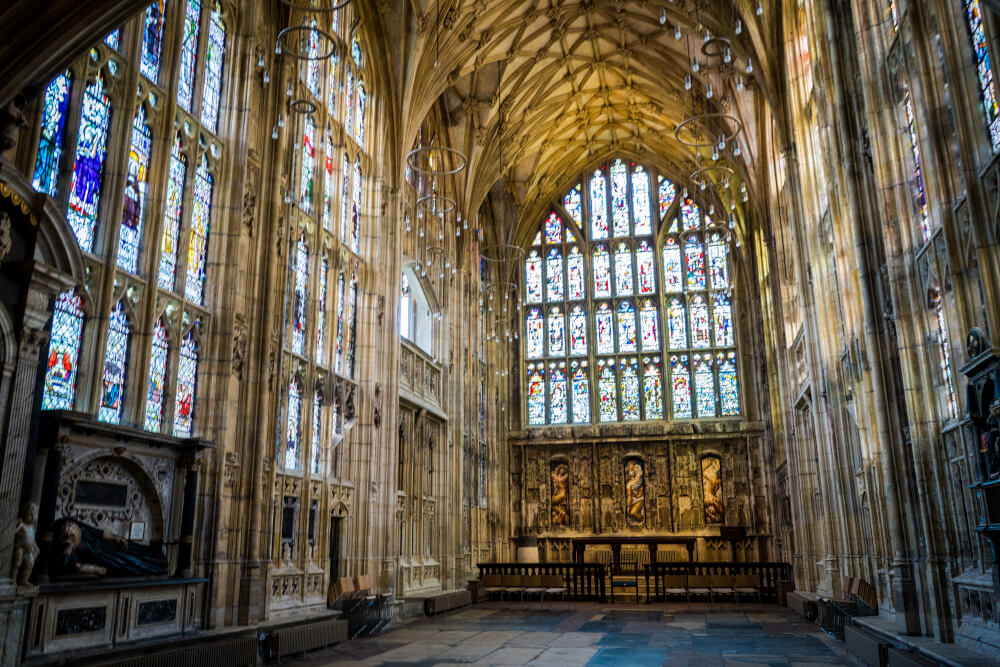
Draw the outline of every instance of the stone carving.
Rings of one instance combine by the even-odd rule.
[[[350,385],[347,391],[347,396],[345,402],[344,418],[346,421],[353,420],[356,416],[354,399],[355,391],[354,386]]]
[[[0,261],[6,256],[12,247],[11,228],[11,220],[9,214],[5,211],[0,211]]]
[[[632,458],[625,461],[626,505],[627,522],[634,524],[641,524],[645,522],[644,472],[644,468],[641,459]]]
[[[14,544],[11,567],[11,577],[19,587],[30,587],[29,580],[34,564],[39,552],[35,539],[37,515],[37,505],[33,503],[26,503],[23,507],[15,528]]]
[[[382,389],[380,384],[376,383],[374,391],[373,404],[373,423],[376,428],[380,428],[382,419],[381,413],[382,405]]]
[[[570,525],[569,501],[569,465],[564,462],[557,462],[552,464],[551,475],[551,522],[553,527],[566,527]]]
[[[966,342],[968,358],[970,360],[974,359],[990,348],[990,342],[985,332],[980,327],[973,327],[968,333]],[[4,254],[0,252],[0,259]]]
[[[23,109],[26,100],[25,96],[19,94],[0,110],[0,153],[3,153],[15,147],[21,130],[28,127],[28,124]]]
[[[54,532],[56,539],[56,550],[51,556],[50,573],[55,578],[97,577],[109,574],[113,576],[166,575],[167,561],[159,548],[128,540],[82,523],[74,519],[61,519],[56,525]]]
[[[250,235],[253,236],[253,225],[256,212],[257,202],[257,193],[259,177],[259,168],[251,164],[248,169],[247,178],[244,188],[242,214],[242,222],[247,228]]]
[[[232,357],[232,368],[233,374],[242,381],[247,351],[248,341],[248,333],[246,325],[241,315],[237,315],[235,319],[234,327]]]
[[[706,523],[713,524],[724,523],[724,512],[722,492],[721,460],[713,455],[702,459],[702,476],[704,497],[705,519]]]

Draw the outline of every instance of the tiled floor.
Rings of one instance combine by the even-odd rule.
[[[354,640],[283,664],[299,667],[318,667],[328,665],[395,665],[420,666],[466,664],[489,665],[552,665],[563,667],[578,665],[665,665],[749,667],[813,667],[849,664],[835,641],[785,608],[765,605],[715,606],[710,612],[705,605],[671,605],[666,615],[662,606],[574,604],[556,610],[504,610],[497,602],[468,608],[434,618],[414,618],[374,638]]]

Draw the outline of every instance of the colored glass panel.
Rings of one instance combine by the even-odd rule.
[[[983,18],[981,0],[966,0],[965,6],[967,22],[971,35],[985,117],[994,151],[1000,150],[1000,107],[998,103],[989,50]]]
[[[356,125],[357,126],[356,139],[360,147],[364,147],[365,139],[365,113],[367,101],[367,96],[363,79],[359,77],[358,81],[357,98]]]
[[[350,185],[350,163],[346,153],[343,157],[342,167],[341,210],[341,239],[344,244],[349,243],[350,237],[350,216],[351,208]]]
[[[626,301],[620,304],[617,310],[618,330],[618,351],[623,353],[628,352],[635,352],[637,347],[636,334],[636,316],[634,307],[630,302]]]
[[[63,150],[68,107],[71,94],[72,77],[68,70],[52,80],[47,87],[43,99],[41,129],[32,185],[35,190],[52,196],[56,194],[60,162]]]
[[[948,410],[948,418],[957,419],[959,415],[955,387],[955,380],[952,367],[947,326],[945,319],[943,305],[939,300],[936,310],[936,321],[938,332],[939,356],[939,364],[946,390],[946,399]]]
[[[302,442],[302,393],[301,386],[297,378],[293,378],[289,385],[288,396],[285,451],[284,468],[291,470],[297,469],[299,465],[299,458]]]
[[[570,300],[580,300],[585,298],[585,276],[584,259],[578,247],[574,246],[570,250],[567,257],[568,291],[567,298]]]
[[[657,308],[653,301],[649,300],[644,300],[640,308],[640,327],[643,351],[653,351],[658,350],[660,346],[659,341],[657,315]]]
[[[349,294],[349,300],[348,305],[349,311],[348,326],[348,343],[346,353],[346,371],[349,377],[353,378],[355,374],[356,346],[357,316],[357,306],[358,286],[356,278],[352,277]]]
[[[337,307],[336,334],[334,352],[334,360],[335,370],[338,374],[342,369],[343,331],[343,320],[345,300],[345,276],[342,270],[339,274],[337,288]]]
[[[210,15],[205,74],[202,101],[201,120],[203,125],[211,132],[217,132],[221,100],[224,61],[226,44],[226,29],[222,17],[221,5],[217,2]]]
[[[561,253],[558,248],[554,248],[549,251],[546,261],[547,302],[560,301],[564,299],[564,282],[563,261]]]
[[[701,224],[700,213],[700,208],[689,199],[684,202],[681,208],[681,216],[683,223],[683,229],[686,231],[698,228]]]
[[[347,70],[344,91],[345,96],[344,105],[343,124],[347,135],[353,136],[353,92],[355,84],[355,79],[353,71],[349,68]]]
[[[686,286],[690,290],[704,289],[706,285],[705,274],[705,266],[704,249],[700,239],[697,235],[691,235],[685,243]]]
[[[623,421],[635,421],[640,419],[639,378],[635,359],[629,359],[623,363],[621,369],[622,417]]]
[[[147,8],[144,15],[143,36],[140,59],[140,72],[152,82],[157,83],[161,62],[162,45],[165,11],[165,0],[155,0]]]
[[[526,280],[526,303],[542,303],[542,261],[537,251],[532,250],[525,262]]]
[[[646,360],[643,381],[643,401],[645,413],[645,419],[650,420],[659,419],[663,419],[662,394],[662,378],[659,360],[656,359],[652,360]]]
[[[566,238],[566,243],[576,243],[577,239],[575,235],[571,229],[567,226],[565,230]]]
[[[296,248],[294,268],[294,282],[291,338],[292,342],[291,348],[294,353],[301,355],[305,353],[305,347],[307,316],[307,289],[309,266],[309,253],[304,234],[296,244]]]
[[[195,185],[190,226],[187,265],[187,278],[185,286],[185,298],[198,305],[202,305],[206,275],[208,241],[213,193],[213,178],[208,169],[208,158],[202,155],[202,160],[195,173]]]
[[[538,246],[542,244],[542,232],[540,229],[536,234],[533,240],[532,245],[534,246]]]
[[[725,241],[723,237],[717,233],[713,233],[708,244],[708,259],[710,275],[710,282],[712,289],[724,289],[729,286],[728,253]]]
[[[541,425],[545,424],[545,387],[544,370],[540,363],[537,368],[533,365],[529,365],[528,370],[528,408],[529,424],[536,425]]]
[[[714,382],[714,375],[712,365],[712,358],[709,354],[701,355],[696,354],[693,358],[697,407],[697,413],[699,417],[716,417],[716,398]]]
[[[712,312],[714,323],[714,333],[715,345],[719,347],[729,347],[734,345],[734,334],[732,322],[732,306],[728,297],[721,293],[714,294],[714,301],[712,305]]]
[[[928,203],[922,173],[922,164],[919,143],[916,133],[912,101],[908,92],[904,101],[905,114],[907,122],[910,147],[914,163],[913,180],[914,194],[920,218],[922,237],[924,241],[929,240],[932,234]]]
[[[330,129],[328,125],[325,150],[324,169],[324,180],[323,184],[324,192],[323,217],[323,226],[325,230],[333,232],[333,204],[335,181],[333,167],[333,141]]]
[[[654,294],[656,290],[654,252],[651,246],[645,241],[641,241],[636,251],[636,260],[638,279],[638,294]]]
[[[565,333],[565,317],[562,311],[559,307],[554,307],[549,310],[547,319],[548,329],[548,354],[554,356],[561,356],[566,354]]]
[[[138,270],[139,255],[145,212],[151,141],[151,135],[146,123],[145,109],[140,105],[132,125],[130,150],[127,165],[128,170],[124,191],[124,202],[118,248],[117,264],[122,269],[134,274]]]
[[[316,160],[315,151],[315,124],[311,115],[306,114],[304,118],[303,125],[303,133],[301,157],[300,202],[300,207],[303,212],[308,214],[312,212],[314,189],[314,180]]]
[[[658,188],[659,214],[661,218],[664,216],[676,197],[676,188],[670,180],[660,177]]]
[[[681,250],[679,245],[675,239],[671,237],[666,240],[663,248],[664,280],[664,290],[668,293],[678,293],[683,291],[682,273]]]
[[[410,320],[411,298],[409,290],[408,277],[404,274],[402,278],[400,305],[400,316],[399,325],[400,335],[405,338],[410,338]]]
[[[668,305],[666,318],[668,329],[669,348],[676,351],[687,347],[687,322],[685,308],[681,299],[677,298],[672,298]]]
[[[563,364],[551,364],[549,374],[549,392],[550,396],[549,419],[549,423],[554,424],[565,424],[568,420],[567,391],[567,382]]]
[[[620,243],[617,248],[615,254],[615,286],[616,296],[631,295],[634,291],[633,269],[632,262],[632,253],[629,247],[624,243]]]
[[[585,356],[587,353],[587,336],[586,332],[587,326],[585,309],[581,306],[575,306],[572,310],[569,316],[570,348],[570,354],[574,356]]]
[[[186,111],[191,111],[194,92],[200,24],[201,0],[187,0],[186,10],[182,27],[182,37],[177,97],[179,105]]]
[[[631,177],[633,204],[634,227],[636,236],[644,236],[652,233],[651,199],[650,194],[649,177],[645,169],[640,166],[636,166],[633,171]]]
[[[595,327],[597,339],[597,352],[600,354],[609,354],[614,353],[614,342],[613,315],[608,303],[602,303],[597,307],[597,311],[595,315]]]
[[[168,352],[168,331],[161,317],[156,323],[153,330],[150,355],[148,384],[145,411],[144,426],[146,430],[159,433],[162,427],[164,402],[166,389],[166,379]]]
[[[525,337],[527,358],[541,358],[544,354],[544,324],[541,312],[538,308],[533,308],[529,310],[526,320],[526,335]]]
[[[708,310],[708,306],[703,296],[694,296],[690,303],[691,346],[696,349],[710,347],[710,328]]]
[[[560,219],[555,213],[551,213],[544,224],[544,228],[545,242],[548,244],[558,244],[562,242],[562,224]]]
[[[580,185],[570,190],[564,198],[564,207],[571,218],[577,225],[582,225],[583,220],[582,213],[582,196],[580,190]]]
[[[84,317],[81,298],[72,289],[60,295],[55,301],[45,374],[42,404],[42,410],[72,409],[74,405],[80,343]]]
[[[717,354],[717,359],[719,379],[719,400],[721,416],[735,416],[739,414],[739,397],[735,358],[735,352]]]
[[[602,245],[597,245],[593,251],[593,258],[594,296],[597,298],[606,298],[611,296],[611,281],[610,258],[606,247]]]
[[[98,414],[98,419],[103,422],[117,424],[121,421],[122,402],[124,395],[129,346],[130,329],[127,316],[121,302],[118,302],[110,313],[104,365],[102,391]]]
[[[120,31],[121,30],[117,29],[107,34],[104,40],[104,43],[111,48],[115,50],[119,50],[120,46]]]
[[[590,192],[591,240],[608,239],[607,188],[606,179],[603,173],[599,170],[592,175],[590,182]]]
[[[176,282],[176,269],[179,233],[183,204],[187,166],[187,158],[182,154],[181,138],[178,133],[171,152],[161,243],[161,252],[158,277],[158,285],[163,289],[174,290]]]
[[[305,60],[306,82],[306,86],[313,96],[318,98],[320,95],[320,68],[319,49],[320,35],[317,28],[317,22],[314,16],[310,22],[308,27],[309,29],[307,37],[307,54],[308,58]]]
[[[692,418],[690,375],[688,366],[687,355],[673,355],[671,359],[671,378],[673,413],[674,418]]]
[[[313,427],[311,441],[312,453],[310,471],[314,475],[320,473],[321,452],[322,406],[320,392],[315,390],[312,411],[312,421]]]
[[[198,352],[198,347],[194,339],[193,333],[189,333],[182,341],[178,361],[175,403],[174,426],[173,432],[175,437],[189,437],[192,432],[196,391],[196,382],[199,359]]]
[[[360,246],[360,236],[362,184],[362,172],[360,163],[360,159],[356,159],[354,170],[353,194],[352,203],[352,229],[350,245],[353,252],[358,253]]]
[[[629,219],[627,183],[628,179],[626,165],[620,160],[616,160],[611,167],[612,199],[612,211],[613,233],[615,237],[621,237],[628,236],[630,231]]]
[[[599,360],[598,365],[599,418],[601,422],[612,422],[617,421],[617,388],[613,361]]]
[[[82,250],[88,253],[92,250],[98,215],[111,109],[109,99],[104,93],[103,75],[98,74],[93,83],[87,86],[84,96],[70,192],[68,200],[67,219],[71,226]]]
[[[573,365],[572,388],[572,402],[573,422],[577,424],[586,423],[590,423],[590,388],[589,379],[585,361],[578,365],[575,361]]]

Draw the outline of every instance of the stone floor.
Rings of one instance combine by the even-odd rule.
[[[573,603],[548,610],[536,608],[505,610],[497,602],[467,608],[433,618],[414,618],[374,638],[358,639],[282,663],[296,667],[318,667],[326,665],[396,665],[419,666],[466,664],[489,665],[554,665],[562,667],[577,665],[668,665],[748,667],[813,667],[849,664],[838,643],[785,608],[767,605],[715,605],[710,611],[706,605],[671,605],[665,615],[662,607]]]

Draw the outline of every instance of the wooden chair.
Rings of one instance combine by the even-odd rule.
[[[758,602],[761,602],[761,590],[757,575],[749,574],[734,575],[734,595],[737,597],[742,594],[756,594]]]
[[[526,575],[522,576],[522,585],[524,589],[523,593],[526,597],[537,593],[540,597],[540,605],[546,589],[542,584],[542,576],[537,574],[533,575]]]
[[[706,575],[688,575],[687,586],[687,590],[688,602],[690,602],[691,595],[704,595],[708,597],[710,605],[713,601],[712,581],[710,576]]]
[[[503,588],[501,575],[497,574],[484,574],[482,580],[482,585],[487,594],[488,597],[495,593],[500,595],[502,600]]]
[[[714,574],[710,576],[710,585],[713,595],[718,594],[729,595],[731,602],[735,603],[734,575]]]
[[[663,579],[664,593],[664,601],[666,605],[670,595],[680,595],[685,597],[689,603],[688,584],[688,575],[664,575]]]
[[[525,589],[522,583],[522,575],[516,574],[503,574],[501,577],[503,591],[508,594],[508,601],[510,600],[510,596],[515,593],[521,593],[522,604]]]
[[[545,588],[545,593],[543,593],[543,599],[546,594],[551,596],[560,595],[565,603],[567,599],[567,587],[563,576],[558,574],[542,575],[542,584]]]

